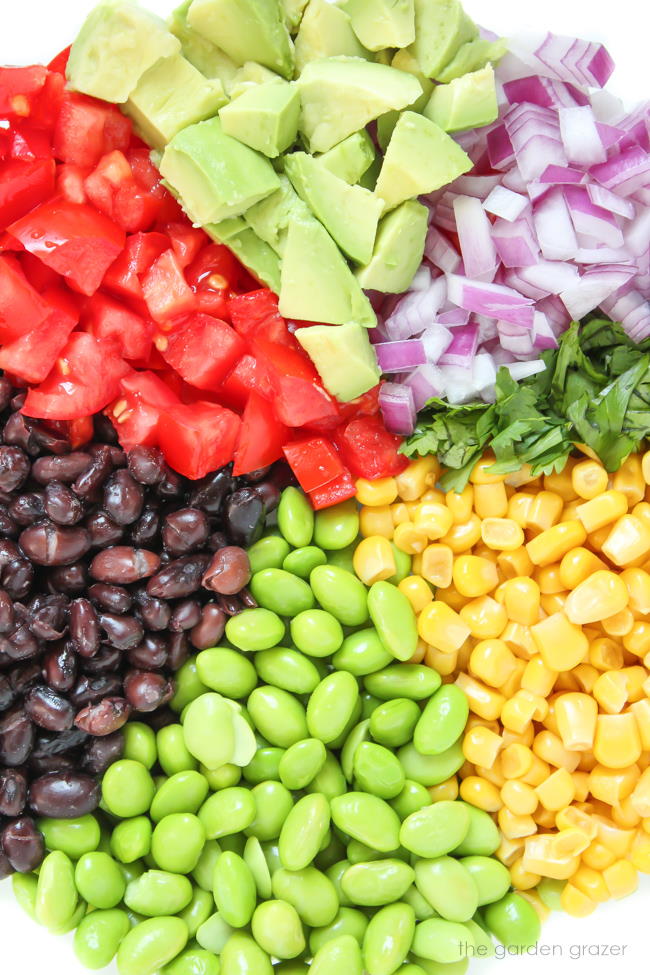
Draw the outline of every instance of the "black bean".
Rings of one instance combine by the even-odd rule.
[[[21,664],[13,668],[8,674],[11,685],[16,695],[23,695],[32,687],[42,682],[39,663],[35,660],[28,664]]]
[[[25,527],[44,517],[46,513],[45,506],[45,494],[42,492],[28,492],[20,495],[12,501],[8,509],[11,517],[18,525]]]
[[[5,854],[14,870],[21,873],[28,873],[32,871],[41,863],[44,853],[44,842],[42,834],[39,832],[33,819],[26,816],[9,823],[2,832],[0,841]]]
[[[257,495],[263,502],[267,513],[274,511],[278,507],[281,496],[281,491],[276,484],[270,481],[266,481],[255,485],[253,489]]]
[[[138,605],[138,614],[147,629],[154,631],[166,630],[171,616],[171,610],[167,603],[155,597],[148,595],[145,590],[141,590],[136,593],[136,601]]]
[[[52,755],[38,757],[31,755],[28,764],[31,779],[42,775],[54,772],[72,772],[76,770],[78,766],[78,757],[61,754],[56,754]]]
[[[77,674],[77,658],[71,642],[67,642],[45,654],[41,661],[43,678],[47,684],[55,690],[61,692],[68,692],[74,685]]]
[[[37,639],[31,632],[27,624],[24,623],[19,625],[9,637],[5,640],[3,644],[5,651],[12,660],[17,661],[29,660],[35,657],[39,654],[41,648]]]
[[[80,598],[73,601],[70,607],[69,631],[75,649],[81,656],[86,658],[93,657],[99,649],[100,643],[100,627],[98,615],[90,601],[84,598]]]
[[[218,515],[221,511],[222,505],[227,495],[233,490],[234,484],[230,468],[222,468],[197,482],[189,497],[190,505],[201,508],[209,514]]]
[[[6,376],[0,376],[0,412],[2,412],[6,409],[10,402],[13,394],[13,388],[11,383]]]
[[[0,539],[0,569],[4,568],[13,561],[21,557],[20,549],[16,543],[8,539]]]
[[[142,643],[128,651],[128,659],[131,666],[136,669],[151,670],[160,670],[166,665],[168,657],[168,646],[167,639],[147,632]]]
[[[74,727],[59,734],[42,732],[36,737],[30,759],[41,759],[58,755],[69,755],[75,752],[87,742],[88,734]]]
[[[178,715],[167,706],[163,706],[155,711],[142,714],[141,720],[149,725],[156,732],[169,725],[178,723]]]
[[[6,506],[0,504],[0,536],[11,538],[17,538],[19,532],[19,528],[17,524],[11,516]]]
[[[189,637],[192,644],[198,651],[216,646],[223,636],[225,629],[226,617],[221,608],[214,603],[208,603],[203,608],[201,621],[191,630]]]
[[[258,540],[263,533],[266,513],[266,508],[264,503],[253,488],[241,488],[229,496],[225,501],[223,514],[225,527],[233,544],[248,548]]]
[[[199,589],[202,575],[206,570],[209,559],[206,555],[194,555],[174,560],[168,565],[151,578],[147,586],[148,595],[166,599],[182,598],[191,595]]]
[[[94,557],[90,565],[90,573],[93,578],[101,582],[120,584],[129,584],[140,581],[153,575],[157,571],[160,564],[160,558],[154,553],[145,549],[137,549],[130,546],[116,546],[105,549]]]
[[[227,617],[231,617],[241,612],[243,605],[238,596],[218,595],[217,603],[221,608]]]
[[[124,534],[123,528],[115,523],[104,511],[97,511],[92,514],[86,519],[85,526],[89,534],[92,548],[102,548],[114,544],[122,539]]]
[[[13,703],[17,695],[13,689],[7,676],[3,674],[0,674],[0,713],[6,711]]]
[[[184,493],[187,482],[178,474],[170,469],[168,469],[163,478],[156,486],[156,495],[162,499],[167,500],[180,498]]]
[[[46,485],[44,500],[44,510],[50,520],[57,524],[68,526],[77,524],[82,518],[84,514],[84,507],[82,503],[69,487],[58,481],[51,481]]]
[[[175,556],[186,555],[204,546],[209,536],[210,530],[208,516],[198,508],[185,508],[169,514],[164,519],[162,530],[162,540],[166,550]]]
[[[70,694],[70,698],[76,708],[81,708],[89,704],[95,703],[108,696],[119,696],[122,689],[122,682],[119,677],[112,675],[105,675],[93,676],[81,676]]]
[[[218,593],[226,595],[232,595],[238,593],[249,581],[251,577],[251,570],[248,555],[242,548],[235,546],[226,546],[215,553],[202,579],[202,585],[206,588]]]
[[[258,604],[249,589],[245,587],[237,595],[237,597],[241,603],[245,608],[257,608]]]
[[[160,674],[135,670],[127,673],[124,680],[124,692],[127,700],[134,710],[141,712],[152,712],[172,698],[174,688],[172,683]]]
[[[162,451],[157,447],[134,446],[128,454],[128,467],[133,478],[141,484],[149,486],[159,484],[163,479],[168,470]]]
[[[267,466],[254,471],[250,472],[244,476],[243,480],[248,484],[256,484],[265,479],[269,474],[271,470],[271,466]]]
[[[101,451],[108,449],[110,458],[114,468],[121,468],[127,466],[127,458],[126,453],[122,448],[117,445],[113,444],[93,443],[87,448],[89,453],[94,457]]]
[[[58,595],[38,596],[29,604],[29,613],[28,622],[31,633],[39,639],[47,642],[60,639],[64,636],[67,623],[67,617],[68,601],[66,596],[59,594]]]
[[[103,507],[114,522],[120,525],[130,525],[138,519],[142,511],[144,502],[144,491],[142,485],[135,481],[127,470],[117,470],[109,479],[104,486],[103,499]]]
[[[190,648],[189,643],[185,632],[177,632],[170,635],[168,646],[168,667],[174,672],[178,670],[185,662],[189,658]]]
[[[98,805],[100,794],[98,785],[93,778],[85,774],[65,772],[67,773],[52,773],[42,776],[31,783],[29,794],[30,807],[40,816],[56,818],[76,818],[92,812]]]
[[[93,675],[108,674],[119,669],[122,658],[121,652],[114,648],[106,645],[102,645],[101,650],[92,658],[81,660],[81,666],[84,673]]]
[[[111,734],[121,728],[127,721],[131,712],[131,706],[124,698],[108,697],[95,704],[87,706],[78,713],[75,719],[76,726],[94,736],[100,737]]]
[[[30,462],[25,452],[18,446],[1,445],[0,450],[0,491],[11,492],[20,488],[28,478],[30,470]]]
[[[170,619],[169,629],[174,632],[179,632],[191,629],[201,621],[201,604],[196,600],[187,599],[182,601],[175,606]]]
[[[2,769],[0,773],[0,816],[15,817],[20,816],[24,809],[27,798],[27,779],[24,773],[17,769]]]
[[[56,525],[48,520],[39,522],[23,531],[19,538],[20,546],[28,557],[38,565],[51,566],[67,565],[75,562],[91,548],[90,534],[83,528],[79,527],[66,528]]]
[[[100,624],[110,645],[120,650],[127,650],[136,646],[143,640],[144,632],[141,622],[135,616],[119,616],[109,613],[102,613],[99,618]]]
[[[215,552],[229,544],[228,538],[224,532],[216,531],[209,536],[206,546],[211,552]]]
[[[19,413],[13,413],[8,419],[3,429],[3,438],[5,443],[20,446],[29,456],[36,457],[41,453],[41,447],[34,433],[35,422]]]
[[[150,508],[146,508],[140,517],[131,528],[130,535],[131,542],[137,547],[150,547],[157,541],[160,529],[160,516],[157,511]]]
[[[0,764],[10,766],[20,766],[25,762],[32,748],[35,732],[34,726],[22,708],[15,708],[0,717]]]
[[[74,709],[68,701],[50,687],[44,685],[34,687],[29,691],[24,701],[25,712],[36,725],[50,731],[60,732],[72,728],[74,720]]]
[[[133,602],[133,598],[127,589],[119,586],[102,583],[95,583],[88,588],[88,595],[90,599],[104,609],[115,613],[122,614],[126,613],[131,609]]]
[[[34,569],[32,564],[28,560],[21,557],[10,562],[2,568],[1,579],[1,584],[10,596],[15,599],[21,599],[28,595],[32,587],[34,578]]]
[[[84,750],[81,760],[81,768],[86,772],[92,775],[102,775],[110,765],[121,758],[124,753],[125,742],[121,730],[101,738],[91,738]]]
[[[111,444],[117,444],[117,432],[109,419],[102,413],[95,415],[94,420],[95,435],[100,441]]]
[[[99,497],[98,493],[113,469],[113,464],[110,447],[100,446],[92,456],[92,464],[73,482],[72,489],[77,496],[84,499],[94,499]]]
[[[73,596],[77,595],[85,591],[88,583],[87,571],[84,563],[75,563],[68,566],[62,566],[54,568],[48,575],[48,585],[53,591],[65,593],[66,595]]]
[[[14,870],[4,852],[0,848],[0,882],[13,874]]]
[[[86,452],[72,452],[64,455],[40,457],[33,462],[32,469],[32,476],[39,483],[44,485],[55,480],[68,484],[72,483],[92,464],[92,457]]]
[[[0,590],[0,634],[4,634],[12,631],[14,627],[14,622],[15,618],[13,601],[4,590]]]

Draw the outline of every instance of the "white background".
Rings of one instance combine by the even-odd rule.
[[[505,34],[524,28],[540,28],[605,41],[618,66],[609,87],[630,104],[650,95],[649,51],[650,15],[647,0],[541,0],[463,0],[467,11],[484,26]],[[632,898],[602,907],[590,918],[578,921],[556,914],[544,928],[543,943],[554,947],[552,956],[475,962],[470,967],[470,975],[561,975],[612,975],[616,970],[625,975],[641,975],[650,971],[648,947],[650,910],[650,879],[645,877],[640,891]],[[49,60],[72,40],[93,0],[0,0],[0,63],[25,64]],[[80,975],[85,971],[76,961],[68,938],[55,938],[29,921],[13,902],[9,882],[0,883],[0,971],[5,975]],[[597,957],[600,944],[626,946],[618,951],[619,957]],[[150,7],[166,15],[174,0],[142,0]]]

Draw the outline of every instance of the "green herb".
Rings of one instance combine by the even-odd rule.
[[[495,403],[452,406],[439,399],[431,399],[418,418],[417,429],[401,449],[407,456],[436,454],[447,470],[440,483],[445,490],[463,490],[474,465],[488,446],[493,450],[497,462],[489,469],[494,473],[511,473],[529,463],[534,475],[562,470],[576,443],[586,444],[597,454],[608,471],[614,471],[650,434],[650,339],[639,345],[630,340],[620,325],[596,318],[583,325],[574,322],[561,338],[559,348],[542,354],[547,369],[517,384],[504,366],[497,374]]]

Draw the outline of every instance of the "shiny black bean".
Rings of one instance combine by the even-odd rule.
[[[126,453],[122,448],[115,444],[92,443],[87,449],[89,453],[94,457],[101,451],[108,449],[111,460],[114,468],[121,468],[127,466],[127,457]]]
[[[175,556],[186,555],[204,546],[209,536],[210,530],[208,516],[198,508],[185,508],[169,514],[164,519],[162,530],[162,539],[165,549]]]
[[[32,439],[41,449],[57,455],[69,453],[71,448],[68,432],[67,421],[49,421],[49,430],[44,424],[31,419],[31,431]]]
[[[169,627],[172,632],[179,632],[191,629],[201,621],[201,605],[198,601],[189,599],[182,601],[175,606],[170,619]]]
[[[199,589],[202,575],[206,570],[209,559],[207,555],[195,555],[174,560],[150,579],[147,588],[148,595],[166,599],[182,598],[191,595]]]
[[[229,542],[225,533],[218,531],[212,533],[209,537],[206,546],[210,552],[215,552],[224,547],[228,546]]]
[[[113,545],[118,542],[123,538],[124,532],[123,528],[115,523],[104,511],[97,511],[86,518],[85,522],[85,526],[89,534],[92,548],[103,548],[107,546]]]
[[[137,520],[142,512],[144,501],[144,490],[141,484],[135,481],[127,470],[118,470],[109,478],[104,487],[103,498],[103,506],[109,516],[116,523],[123,526],[131,524]]]
[[[120,584],[131,584],[152,576],[157,571],[160,564],[160,558],[155,553],[145,549],[137,549],[130,546],[116,546],[103,550],[94,557],[90,565],[90,573],[93,578],[101,582]]]
[[[22,599],[29,594],[33,584],[34,576],[34,566],[26,559],[21,557],[13,560],[4,566],[0,575],[1,584],[10,596],[15,600]]]
[[[46,513],[45,506],[45,496],[43,492],[28,492],[20,495],[12,501],[8,510],[11,517],[18,525],[25,527],[44,517]]]
[[[170,469],[168,469],[163,478],[155,488],[156,495],[160,498],[166,500],[176,499],[182,497],[185,491],[187,482],[178,474]]]
[[[122,732],[118,731],[101,738],[91,738],[84,750],[81,760],[81,768],[86,772],[92,775],[102,775],[110,765],[121,758],[124,753],[125,742]]]
[[[166,638],[149,633],[144,636],[143,642],[136,647],[128,651],[129,664],[135,669],[150,670],[159,670],[166,666],[168,658],[168,643]]]
[[[264,528],[266,509],[265,504],[253,488],[241,488],[229,496],[224,503],[223,519],[226,530],[233,544],[248,548],[261,538]]]
[[[138,614],[147,629],[153,631],[161,631],[167,628],[171,615],[171,610],[168,604],[161,600],[147,594],[146,590],[141,590],[136,593],[136,600],[138,607]]]
[[[245,587],[237,595],[237,597],[241,603],[245,608],[257,608],[258,604],[249,589]]]
[[[280,489],[272,481],[268,481],[254,485],[254,491],[263,502],[267,513],[275,510],[278,506],[280,501],[281,493]]]
[[[147,723],[156,733],[163,728],[178,722],[178,715],[167,706],[163,706],[155,711],[142,714],[140,720]]]
[[[82,518],[84,514],[84,506],[80,500],[67,485],[57,481],[50,481],[46,487],[43,505],[46,515],[56,524],[68,526],[77,524]]]
[[[126,613],[131,609],[133,602],[133,598],[128,590],[120,586],[113,585],[102,583],[95,583],[88,588],[88,595],[91,600],[102,608],[115,613],[122,614]]]
[[[32,466],[32,476],[39,483],[44,485],[54,480],[60,481],[66,484],[71,484],[91,465],[92,459],[88,453],[78,451],[58,456],[47,456],[36,459]]]
[[[155,544],[157,541],[160,529],[160,516],[158,512],[150,508],[146,508],[140,517],[131,528],[130,535],[131,542],[137,547],[149,547]]]
[[[78,681],[70,694],[71,701],[78,710],[89,704],[95,703],[106,697],[119,696],[122,689],[122,681],[115,675],[84,675]]]
[[[75,756],[70,756],[62,754],[57,754],[53,755],[38,757],[31,755],[28,763],[30,776],[33,778],[46,774],[56,772],[72,772],[77,770],[78,764],[78,758]]]
[[[60,732],[72,728],[74,720],[74,710],[71,704],[63,697],[51,688],[44,685],[34,687],[28,692],[23,705],[26,713],[36,725],[50,731]]]
[[[32,748],[35,732],[34,726],[22,708],[15,708],[0,717],[0,764],[12,767],[22,765],[26,760]]]
[[[162,451],[158,448],[135,445],[129,453],[128,458],[128,469],[135,480],[144,485],[150,486],[158,484],[162,481],[168,470]]]
[[[219,514],[226,496],[233,490],[234,484],[230,468],[222,468],[197,482],[189,497],[190,505],[200,508],[210,514],[215,515]]]
[[[170,635],[168,646],[168,667],[174,672],[178,670],[189,657],[190,649],[189,643],[185,632],[177,632]]]
[[[31,632],[27,624],[24,623],[19,625],[3,644],[5,651],[12,660],[17,661],[22,661],[31,659],[37,656],[40,652],[41,648],[37,639]]]
[[[8,419],[3,429],[3,438],[5,443],[20,446],[30,457],[36,457],[41,453],[42,449],[37,439],[34,434],[34,421],[26,417],[19,413],[13,413]]]
[[[6,506],[0,504],[0,536],[11,538],[17,538],[19,533],[19,527],[18,525],[11,516]]]
[[[99,787],[94,779],[85,774],[65,772],[67,773],[52,773],[41,777],[32,782],[29,792],[30,806],[38,815],[55,818],[76,818],[90,813],[97,807],[100,796]]]
[[[197,650],[207,649],[216,646],[223,636],[225,629],[226,617],[221,608],[214,603],[208,603],[203,607],[201,620],[191,631],[189,635],[190,641]]]
[[[93,658],[81,660],[81,667],[85,674],[96,675],[109,674],[118,669],[122,659],[121,651],[103,644],[100,650]]]
[[[141,622],[135,616],[119,616],[109,613],[102,613],[99,618],[100,624],[109,644],[120,650],[128,650],[138,645],[143,640],[144,632]]]
[[[7,676],[3,674],[0,674],[0,713],[6,711],[13,703],[17,695],[13,689]]]
[[[0,634],[4,634],[12,631],[14,627],[14,622],[15,618],[13,601],[4,590],[0,590]]]
[[[23,663],[13,668],[8,675],[12,688],[16,695],[23,695],[32,687],[43,682],[42,681],[39,662],[33,660],[31,663],[25,664]]]
[[[23,771],[15,769],[2,769],[0,773],[0,816],[17,817],[23,812],[27,799],[27,779]]]
[[[39,565],[48,566],[68,565],[76,561],[88,551],[91,546],[90,534],[83,527],[64,527],[56,525],[48,520],[37,523],[24,530],[19,537],[19,543],[28,558]]]
[[[203,577],[202,582],[203,587],[220,594],[227,595],[233,595],[239,592],[249,581],[251,577],[251,570],[248,556],[244,549],[236,546],[226,546],[215,553]]]
[[[70,596],[74,596],[84,592],[88,584],[88,580],[86,568],[83,563],[74,563],[73,565],[57,567],[50,571],[48,575],[48,584],[51,590],[64,593]]]
[[[271,470],[271,466],[267,466],[254,471],[250,472],[243,477],[243,480],[248,484],[256,484],[265,479],[269,474]]]
[[[100,446],[92,455],[92,464],[73,482],[72,489],[79,498],[91,500],[99,497],[98,493],[113,470],[113,464],[110,447]]]
[[[74,646],[79,655],[86,658],[92,657],[98,652],[100,644],[100,627],[98,615],[93,605],[88,599],[80,598],[71,602],[69,618],[69,632]]]
[[[95,415],[94,422],[95,434],[98,440],[104,443],[117,444],[117,432],[111,421],[102,413]]]
[[[30,761],[35,759],[39,760],[57,755],[69,755],[76,752],[87,742],[88,734],[74,727],[59,734],[41,732],[35,739]]]
[[[41,661],[42,672],[43,678],[47,684],[55,690],[61,692],[67,692],[74,686],[77,674],[77,657],[69,641],[45,654]]]
[[[6,409],[10,402],[13,394],[13,388],[11,383],[6,376],[0,376],[0,412],[2,412]]]
[[[0,491],[11,492],[20,488],[28,478],[31,466],[28,456],[19,446],[1,445],[0,450]]]
[[[93,736],[98,737],[109,735],[120,729],[127,721],[131,713],[131,705],[123,698],[112,697],[114,698],[106,698],[95,704],[87,706],[78,713],[75,719],[76,726]]]
[[[16,559],[21,557],[20,549],[16,543],[8,539],[0,539],[0,569],[2,569]]]
[[[68,598],[62,594],[39,596],[30,601],[28,621],[30,632],[39,639],[47,642],[60,639],[64,636],[67,620]]]
[[[33,819],[26,816],[11,822],[3,829],[0,840],[4,852],[14,870],[21,873],[28,873],[34,870],[42,861],[44,854],[44,842],[42,834],[39,832]]]
[[[134,710],[141,712],[148,712],[153,711],[170,700],[173,695],[173,683],[161,675],[150,672],[136,670],[128,672],[124,680],[124,692],[127,700]]]
[[[5,854],[3,852],[0,848],[0,882],[13,874],[14,870]]]

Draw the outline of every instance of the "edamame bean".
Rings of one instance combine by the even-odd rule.
[[[257,837],[252,836],[247,839],[244,849],[243,857],[253,876],[255,881],[259,897],[265,900],[269,899],[272,894],[271,874],[261,845]]]
[[[359,515],[356,501],[352,499],[316,513],[314,532],[314,543],[327,551],[344,549],[355,541],[359,533]]]
[[[307,725],[311,736],[319,739],[327,744],[335,741],[344,731],[353,714],[359,699],[359,691],[356,679],[348,672],[334,672],[321,681],[310,697],[307,707]]]
[[[208,793],[208,783],[205,777],[197,771],[191,770],[186,770],[174,774],[164,781],[156,793],[151,805],[150,816],[154,823],[160,822],[165,817],[175,813],[196,813],[203,803]]]
[[[107,810],[113,815],[124,819],[139,816],[149,810],[155,791],[154,782],[147,768],[139,762],[126,759],[121,759],[110,766],[104,776],[102,783],[102,799]]]
[[[257,901],[257,891],[254,878],[249,868],[241,856],[231,852],[223,852],[215,865],[213,896],[220,916],[233,928],[242,928],[250,923]]]
[[[91,813],[84,816],[71,819],[53,819],[46,818],[37,820],[37,827],[43,835],[46,848],[51,851],[58,850],[65,853],[73,860],[79,859],[84,853],[92,852],[98,848],[100,841],[100,828],[96,818]]]
[[[346,852],[346,857],[349,861],[351,865],[383,859],[384,855],[381,852],[374,850],[357,840],[350,840],[347,845]]]
[[[362,711],[362,717],[365,719],[369,719],[377,708],[382,702],[365,690],[361,693]]]
[[[287,541],[279,535],[268,535],[252,545],[248,550],[251,573],[254,574],[267,568],[278,568],[282,567],[284,560],[289,556],[291,549]]]
[[[395,574],[386,581],[396,586],[404,579],[412,573],[412,560],[411,556],[404,552],[391,541],[391,546],[395,560],[396,570]]]
[[[352,935],[361,946],[368,924],[368,919],[362,911],[353,908],[341,907],[334,920],[329,925],[312,930],[309,939],[309,949],[313,956],[323,945],[343,935]]]
[[[345,638],[341,647],[334,656],[332,662],[335,669],[347,671],[356,676],[366,676],[384,668],[393,660],[392,655],[386,650],[375,629],[371,627],[363,629],[351,634]]]
[[[298,650],[282,647],[278,647],[273,649],[257,653],[255,657],[255,668],[262,681],[292,693],[299,694],[310,694],[318,684],[321,678],[319,672],[312,661]]]
[[[445,964],[466,960],[468,952],[475,948],[475,943],[471,932],[462,924],[440,918],[433,918],[417,924],[413,941],[412,950],[415,955],[440,963]]]
[[[374,915],[367,927],[363,942],[363,959],[365,968],[369,975],[392,975],[404,962],[410,950],[415,930],[415,914],[412,907],[405,903],[399,902],[382,908]]]
[[[123,758],[132,759],[141,763],[148,769],[152,768],[157,760],[156,734],[151,727],[141,722],[133,721],[126,724],[122,730],[124,738],[124,747]]]
[[[282,900],[267,900],[259,905],[256,909],[252,919],[252,933],[258,945],[271,956],[281,959],[294,959],[304,951],[306,944],[301,920],[295,908],[287,902]]]
[[[459,860],[470,873],[477,887],[479,895],[479,906],[491,903],[501,899],[509,890],[511,883],[510,873],[507,868],[495,858],[487,856],[468,856]]]
[[[345,893],[342,888],[341,881],[344,874],[352,864],[349,860],[345,857],[329,866],[325,872],[328,878],[334,886],[340,906],[352,907],[352,903]]]
[[[418,782],[406,779],[403,789],[395,799],[391,800],[390,804],[397,813],[400,819],[404,820],[413,813],[432,804],[431,796],[426,788]]]
[[[38,878],[33,874],[29,873],[28,874],[15,872],[11,877],[12,889],[15,900],[19,905],[32,920],[35,920],[35,910]]]
[[[373,849],[383,852],[391,852],[399,846],[400,821],[394,810],[383,800],[378,797],[359,792],[350,792],[331,801],[331,813],[333,822],[343,833],[364,843]]]
[[[418,890],[414,883],[404,895],[402,900],[413,908],[417,921],[426,920],[433,917],[438,917],[437,913],[429,903]]]
[[[341,750],[344,746],[349,736],[361,718],[361,713],[362,709],[360,695],[356,700],[351,714],[349,720],[341,733],[336,739],[329,743],[330,750]]]
[[[384,906],[400,900],[413,882],[415,874],[412,867],[398,859],[390,858],[351,865],[341,877],[341,887],[352,903],[368,907]]]
[[[348,735],[341,751],[341,767],[346,780],[352,782],[354,775],[354,761],[357,750],[362,743],[368,741],[370,737],[370,723],[369,719],[365,719],[354,726]]]
[[[370,730],[373,738],[381,744],[392,748],[396,748],[406,744],[412,739],[414,729],[420,718],[421,712],[416,702],[405,698],[399,698],[379,705],[373,712],[370,721]]]
[[[299,791],[305,788],[323,768],[327,755],[327,751],[323,742],[315,738],[308,738],[293,745],[285,752],[279,766],[280,781],[289,789],[293,791]]]
[[[498,828],[488,813],[468,803],[464,803],[469,813],[470,818],[468,831],[464,839],[453,852],[456,857],[476,855],[491,856],[498,848],[501,841]]]
[[[233,934],[224,947],[221,957],[221,975],[263,975],[273,975],[273,970],[270,959],[266,953],[255,942],[249,935],[238,932]]]
[[[295,548],[300,548],[310,544],[314,534],[314,512],[308,500],[303,493],[294,487],[290,486],[283,491],[280,500],[277,511],[278,526],[285,539]],[[324,547],[319,543],[320,547]]]
[[[185,909],[179,915],[185,922],[188,928],[189,937],[193,938],[201,925],[211,916],[214,911],[214,900],[210,891],[206,891],[198,887],[193,888],[192,899]]]
[[[241,781],[242,775],[242,768],[229,763],[216,770],[210,770],[200,764],[199,769],[201,774],[206,780],[211,791],[217,791],[237,785]]]
[[[304,923],[311,927],[322,927],[332,923],[338,911],[339,902],[335,888],[330,878],[312,866],[299,871],[293,872],[280,868],[272,876],[273,894],[275,898],[284,900],[293,905]]]
[[[101,852],[91,852],[82,856],[76,865],[75,874],[75,884],[79,893],[91,906],[99,909],[106,910],[116,907],[122,900],[126,889],[126,883],[118,864],[108,854]]]
[[[434,669],[423,665],[411,664],[396,665],[394,664],[364,678],[364,683],[366,690],[376,697],[383,701],[388,701],[398,698],[405,698],[416,701],[428,699],[441,686],[441,677]]]
[[[354,555],[357,545],[356,541],[342,550],[332,550],[327,553],[328,557],[328,565],[343,569],[354,576]]]
[[[199,678],[196,663],[196,656],[192,656],[184,663],[174,675],[176,692],[170,701],[170,708],[180,714],[189,703],[208,690]]]
[[[285,626],[279,616],[269,610],[260,607],[244,610],[237,615],[230,618],[226,625],[226,637],[231,644],[240,650],[247,652],[252,652],[269,649],[281,643],[285,634]]]
[[[120,975],[153,975],[170,962],[182,951],[188,941],[188,932],[186,924],[179,918],[169,916],[165,917],[161,916],[142,921],[128,932],[121,943],[117,955],[117,964]]]
[[[315,858],[329,829],[330,819],[330,810],[328,801],[322,794],[312,794],[303,797],[293,806],[282,827],[279,839],[279,848],[281,861],[284,868],[293,871],[301,870],[310,865]]]
[[[516,892],[510,892],[498,901],[487,906],[484,912],[485,922],[490,932],[506,947],[516,947],[520,949],[532,947],[539,939],[541,932],[541,926],[539,917],[533,906]]]
[[[315,604],[314,596],[310,587],[303,579],[283,569],[269,568],[255,574],[250,581],[250,590],[258,605],[281,616],[293,617],[304,611],[311,609]]]
[[[308,580],[311,572],[316,566],[327,564],[327,557],[321,548],[314,546],[305,546],[294,550],[287,555],[281,567],[289,572],[293,573],[303,579]]]
[[[75,953],[80,962],[88,969],[100,969],[110,964],[117,952],[120,944],[130,930],[130,923],[127,915],[123,910],[113,909],[111,910],[97,910],[85,916],[81,921],[75,933],[74,942]]]
[[[449,921],[461,922],[471,919],[478,907],[479,897],[478,888],[470,873],[459,861],[447,856],[442,856],[435,859],[418,861],[415,866],[415,880],[417,888],[441,917]]]
[[[192,898],[192,886],[187,877],[155,869],[150,869],[127,885],[124,900],[125,904],[132,910],[146,917],[159,917],[179,913],[189,904]]]
[[[213,882],[214,868],[216,861],[222,852],[220,844],[213,840],[207,840],[194,870],[192,876],[195,881],[203,890],[212,891]]]
[[[357,748],[354,757],[354,775],[359,786],[367,792],[385,799],[395,798],[401,791],[404,785],[405,777],[401,764],[395,755],[384,747],[373,742],[363,742]]]
[[[251,761],[243,770],[243,776],[246,781],[254,785],[269,780],[279,781],[279,767],[281,759],[285,753],[285,749],[274,746],[259,747],[256,754]]]
[[[163,818],[153,830],[151,853],[157,866],[169,872],[187,874],[195,870],[206,840],[206,832],[202,822],[197,816],[187,813],[173,813]]]
[[[184,740],[188,751],[209,769],[216,769],[232,761],[236,745],[233,711],[226,699],[219,694],[208,692],[199,697],[188,706],[183,723]]]
[[[133,880],[142,875],[145,871],[144,861],[140,860],[128,864],[122,863],[118,863],[127,885]]]
[[[304,707],[296,697],[280,688],[269,686],[258,686],[248,698],[247,706],[255,726],[265,739],[272,744],[286,749],[297,742],[310,736]]]
[[[479,957],[492,957],[495,953],[493,940],[491,935],[475,921],[472,919],[464,923],[474,938],[476,949],[475,954]],[[480,917],[479,913],[476,917]]]
[[[347,783],[338,761],[331,751],[327,751],[325,763],[320,771],[308,785],[307,792],[318,792],[323,794],[330,801],[334,798],[344,794],[347,790]]]
[[[88,910],[92,910],[86,902],[80,899],[76,909],[72,916],[67,919],[62,925],[55,927],[49,928],[50,933],[58,936],[66,934],[76,929]]]
[[[461,743],[457,742],[448,749],[436,756],[425,756],[418,751],[413,744],[409,744],[399,749],[398,756],[407,778],[418,782],[427,787],[439,784],[457,773],[465,761]]]
[[[344,972],[348,975],[362,975],[362,958],[360,945],[352,935],[342,935],[324,944],[313,958],[310,970],[311,975],[339,975]]]
[[[318,869],[325,871],[335,863],[344,858],[346,854],[346,850],[345,846],[338,836],[334,835],[330,829],[331,838],[329,843],[323,848],[319,852],[314,862]]]
[[[253,822],[256,814],[255,800],[252,791],[243,787],[236,786],[219,791],[210,796],[201,807],[198,813],[198,817],[208,840],[212,840],[243,831]]]
[[[560,897],[567,882],[548,878],[542,878],[537,886],[537,892],[546,907],[550,910],[561,910],[561,904]]]
[[[338,650],[343,641],[343,632],[340,622],[331,614],[321,609],[311,609],[300,613],[291,620],[290,626],[291,636],[296,647],[309,656],[319,658],[330,656]]]
[[[171,724],[159,730],[157,734],[157,740],[158,760],[165,774],[170,777],[179,772],[198,769],[199,764],[195,757],[187,750],[184,739],[183,728],[181,724]]]
[[[415,652],[418,640],[416,617],[409,600],[396,586],[386,581],[379,581],[372,585],[368,594],[368,609],[370,617],[384,646],[398,661],[409,661]]]
[[[437,691],[428,702],[416,726],[413,739],[416,749],[421,753],[427,755],[438,755],[449,748],[459,739],[465,728],[469,714],[468,700],[462,690],[454,684],[446,684]]]
[[[239,652],[225,647],[217,647],[202,651],[197,658],[197,669],[202,681],[209,688],[227,697],[234,699],[242,699],[248,696],[257,684],[257,676],[255,668],[249,659]]]
[[[257,837],[262,842],[278,839],[283,825],[294,805],[293,796],[286,787],[279,782],[273,780],[260,783],[251,790],[255,806],[255,817],[246,829],[246,834]]]
[[[148,855],[151,850],[152,826],[148,816],[139,816],[118,823],[113,830],[110,840],[110,851],[115,858],[123,864],[136,861]]]
[[[213,953],[197,947],[192,947],[184,951],[168,965],[163,970],[162,975],[220,975],[220,964],[218,959]]]
[[[321,607],[335,617],[345,626],[360,626],[368,620],[368,591],[352,570],[352,565],[346,568],[332,563],[330,558],[330,564],[316,567],[310,575],[310,583],[314,594]]]
[[[197,932],[196,939],[202,948],[212,952],[216,955],[220,955],[229,939],[234,933],[235,929],[228,925],[218,913],[214,913],[201,925]]]
[[[419,857],[433,859],[447,854],[456,848],[466,836],[469,828],[470,815],[464,804],[455,801],[443,800],[423,808],[411,814],[403,821],[400,833],[400,841],[405,848]]]
[[[77,909],[78,897],[74,876],[74,867],[69,857],[61,851],[53,851],[45,857],[41,865],[38,877],[34,912],[37,922],[51,929],[60,928],[69,921]]]

